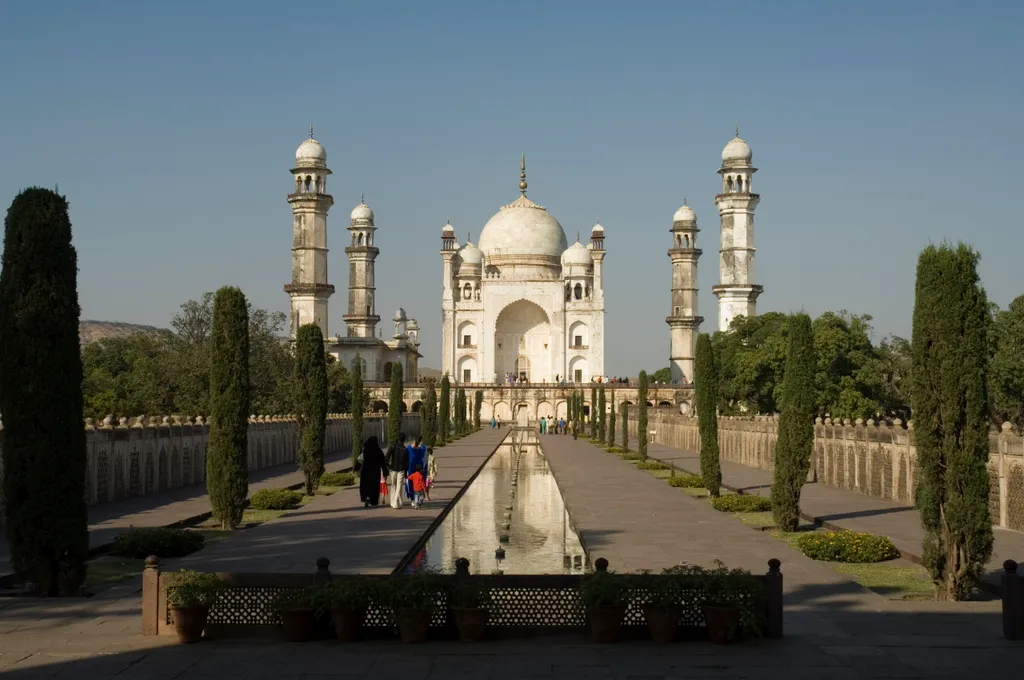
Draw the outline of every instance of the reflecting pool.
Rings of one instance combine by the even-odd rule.
[[[514,430],[498,449],[412,561],[409,571],[431,567],[453,573],[455,560],[463,556],[469,560],[471,573],[489,574],[499,570],[507,574],[556,574],[583,573],[588,565],[582,543],[573,528],[555,479],[539,446],[536,433],[528,430]],[[504,549],[504,558],[495,557],[497,548]],[[518,460],[518,475],[514,471]]]

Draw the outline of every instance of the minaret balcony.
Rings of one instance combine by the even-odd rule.
[[[586,344],[579,344],[575,345],[570,345],[568,349],[574,351],[584,351],[589,349],[589,346]]]
[[[680,248],[673,248],[669,249],[668,253],[670,256],[677,255],[687,255],[692,256],[695,258],[699,258],[702,254],[702,249],[694,248],[678,247]]]
[[[298,296],[306,295],[316,297],[328,297],[335,292],[335,286],[331,284],[305,283],[292,283],[284,285],[284,290],[287,294]]]
[[[345,246],[345,253],[348,254],[364,253],[376,257],[379,253],[379,249],[375,246],[369,245],[361,245],[351,246]]]
[[[673,327],[693,329],[698,329],[701,324],[704,320],[704,318],[700,316],[670,316],[666,318],[666,323]]]
[[[318,193],[314,191],[307,192],[306,191],[289,193],[287,199],[289,203],[300,201],[314,201],[327,203],[328,207],[334,204],[334,200],[332,195],[324,193]]]

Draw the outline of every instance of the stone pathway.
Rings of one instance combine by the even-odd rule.
[[[201,483],[88,507],[90,548],[96,550],[111,543],[119,533],[130,528],[159,527],[196,522],[210,513],[210,504],[205,483]],[[287,464],[250,472],[249,483],[249,495],[261,489],[289,487],[303,483],[304,477],[294,462]],[[338,471],[350,469],[348,454],[336,454],[326,457],[326,468],[331,471]],[[11,573],[9,552],[5,541],[0,541],[0,580]]]
[[[801,494],[801,510],[806,520],[835,529],[842,529],[888,536],[907,559],[919,562],[924,536],[919,513],[915,508],[902,503],[873,497],[821,483],[804,484]],[[770,495],[773,473],[727,461],[721,461],[723,484],[729,489],[743,493],[766,496]],[[1008,559],[1024,561],[1024,533],[994,527],[995,544],[986,579],[990,585],[998,587],[1004,561]],[[648,454],[651,458],[675,465],[677,469],[699,475],[699,453],[676,449],[652,442],[648,446]]]
[[[360,501],[357,487],[348,488],[329,496],[323,496],[274,520],[252,528],[237,536],[214,544],[191,556],[169,562],[170,567],[222,572],[257,572],[290,573],[314,572],[317,558],[328,557],[333,573],[390,573],[478,471],[508,433],[508,428],[483,430],[435,450],[438,462],[438,476],[432,492],[432,500],[419,510],[413,510],[406,499],[403,509],[396,510],[388,506],[364,508]]]

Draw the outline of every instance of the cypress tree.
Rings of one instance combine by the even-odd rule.
[[[704,485],[709,491],[711,497],[718,497],[720,493],[721,479],[720,456],[718,438],[717,407],[718,399],[718,378],[713,346],[709,334],[700,334],[696,342],[694,379],[696,390],[695,398],[700,438],[700,467]]]
[[[241,522],[244,506],[248,492],[247,441],[250,398],[248,304],[242,291],[234,287],[223,287],[215,294],[211,336],[211,362],[210,385],[211,422],[206,465],[207,469],[207,487],[213,513],[223,529],[233,529]]]
[[[622,420],[622,432],[621,436],[622,440],[622,448],[624,453],[629,453],[629,406],[628,402],[623,402],[621,406]]]
[[[0,407],[3,420],[3,513],[14,569],[29,582],[37,584],[39,595],[77,595],[85,576],[89,545],[85,499],[86,443],[83,420],[82,365],[79,341],[79,305],[77,289],[77,261],[66,199],[53,191],[30,187],[15,197],[6,216],[0,292]]]
[[[788,322],[788,347],[783,379],[778,436],[775,451],[775,467],[771,498],[774,521],[779,529],[788,532],[796,531],[799,523],[799,504],[802,487],[806,481],[813,449],[813,430],[816,358],[811,318],[807,314],[795,314]]]
[[[590,424],[590,439],[596,439],[597,433],[597,418],[598,396],[597,388],[593,386],[591,391]]]
[[[457,434],[461,435],[465,434],[467,409],[466,406],[466,395],[465,390],[462,386],[457,389],[456,404],[456,414]]]
[[[295,399],[300,440],[299,463],[304,475],[306,495],[314,496],[324,469],[324,453],[328,399],[328,383],[323,338],[319,325],[311,323],[300,327],[297,333],[296,341],[294,371],[296,392]]]
[[[646,371],[641,371],[639,375],[638,396],[638,423],[637,427],[638,451],[641,460],[647,460],[648,432],[648,376]]]
[[[441,385],[440,403],[438,413],[438,420],[437,424],[438,428],[439,441],[442,445],[446,444],[449,440],[451,416],[451,397],[450,393],[451,385],[449,377],[446,373],[442,378]]]
[[[614,406],[615,400],[615,392],[611,390],[611,408],[608,417],[607,445],[610,449],[615,446],[616,423],[617,417]]]
[[[361,362],[356,361],[351,376],[351,392],[352,436],[351,464],[354,468],[362,446],[363,417],[365,410],[363,382],[361,372]]]
[[[421,428],[424,444],[428,447],[434,447],[436,440],[437,396],[434,382],[432,380],[428,385],[421,410]]]
[[[389,444],[396,441],[401,431],[403,403],[403,368],[401,362],[394,362],[392,366],[390,382],[387,428],[387,439]]]
[[[911,401],[916,438],[919,475],[916,498],[925,531],[923,562],[935,583],[937,600],[963,600],[977,584],[992,553],[993,535],[989,506],[989,479],[988,475],[990,406],[988,390],[988,302],[977,275],[978,254],[961,243],[955,248],[948,245],[927,247],[918,260],[912,342]]]
[[[606,395],[605,386],[602,384],[598,392],[597,430],[597,438],[600,443],[605,442],[606,432]]]
[[[483,390],[476,390],[474,397],[474,423],[475,429],[479,430],[481,427],[481,411],[483,399]]]

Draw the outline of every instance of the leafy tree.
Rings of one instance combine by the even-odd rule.
[[[478,431],[481,427],[481,411],[484,394],[482,390],[477,390],[474,395],[474,426]]]
[[[402,419],[402,414],[404,407],[403,397],[404,393],[403,378],[403,368],[401,362],[395,361],[391,368],[387,426],[387,439],[389,443],[396,442],[401,431]]]
[[[978,255],[962,243],[955,248],[947,245],[926,247],[918,260],[913,327],[912,397],[919,471],[916,499],[925,531],[923,561],[936,585],[937,599],[962,600],[974,589],[992,553],[993,535],[988,503],[989,487],[988,475],[990,408],[988,389],[989,323],[988,303],[977,274]]]
[[[437,437],[437,397],[434,380],[428,382],[422,407],[421,427],[424,443],[428,447],[434,447]]]
[[[611,390],[611,407],[608,415],[607,434],[607,445],[609,448],[615,446],[615,439],[617,415],[615,409],[615,391]]]
[[[624,401],[621,406],[622,430],[622,446],[623,452],[628,453],[629,451],[629,403]]]
[[[696,392],[695,397],[700,439],[700,465],[702,477],[711,497],[719,497],[722,478],[720,464],[717,415],[718,396],[717,392],[718,378],[713,346],[709,334],[699,334],[696,345],[694,381]]]
[[[77,255],[73,243],[67,200],[54,191],[28,187],[14,198],[6,216],[0,287],[0,410],[3,420],[3,515],[13,566],[28,582],[36,583],[40,595],[75,595],[84,581],[89,547],[87,512],[85,503],[86,443],[83,422],[83,367],[79,344],[79,302],[77,288]]]
[[[596,386],[591,388],[590,411],[590,439],[596,439],[597,435],[598,409],[598,394]]]
[[[990,386],[992,397],[994,414],[1002,421],[1012,422],[1020,426],[1024,425],[1024,296],[1019,296],[1012,301],[1007,310],[995,310],[992,326],[992,357],[990,367]]]
[[[597,410],[597,438],[599,442],[604,442],[606,435],[606,394],[604,385],[602,384],[598,391]]]
[[[351,389],[352,439],[351,464],[354,469],[363,443],[362,433],[363,429],[363,418],[368,401],[364,392],[361,366],[358,362],[353,365],[353,371],[351,375]]]
[[[805,314],[795,314],[789,322],[789,341],[782,394],[782,408],[775,451],[775,467],[771,498],[774,522],[781,531],[792,532],[798,528],[800,494],[808,474],[813,446],[814,432],[813,428],[815,391],[814,387],[816,360],[814,348],[814,335],[810,318]]]
[[[773,311],[753,317],[740,317],[734,320],[729,331],[715,333],[713,341],[720,368],[719,411],[727,416],[746,412],[768,414],[777,412],[787,348],[787,316]]]
[[[638,447],[638,452],[642,461],[647,460],[648,438],[648,377],[646,371],[641,371],[639,376],[638,393],[638,423],[637,427]]]
[[[296,388],[295,400],[300,442],[299,453],[300,467],[304,475],[306,496],[315,496],[320,477],[324,471],[324,453],[329,393],[327,369],[322,332],[318,324],[312,323],[301,326],[298,330],[296,340],[295,375],[293,383]]]
[[[334,355],[326,354],[326,363],[328,384],[329,412],[334,413],[347,413],[351,412],[352,392],[352,377],[342,362],[335,359]]]
[[[458,387],[456,395],[456,433],[460,435],[465,434],[466,426],[466,414],[467,410],[466,405],[466,395],[463,387]]]
[[[440,402],[438,414],[438,431],[440,444],[445,445],[450,439],[451,413],[451,383],[447,373],[442,377],[441,386]]]
[[[671,371],[670,367],[664,367],[656,371],[651,375],[651,379],[654,383],[669,384],[672,382],[671,377]]]
[[[242,291],[233,287],[222,287],[215,295],[211,337],[210,397],[212,418],[207,455],[207,487],[213,513],[223,529],[233,529],[240,523],[248,491],[247,448],[248,422],[250,411],[248,304]]]

